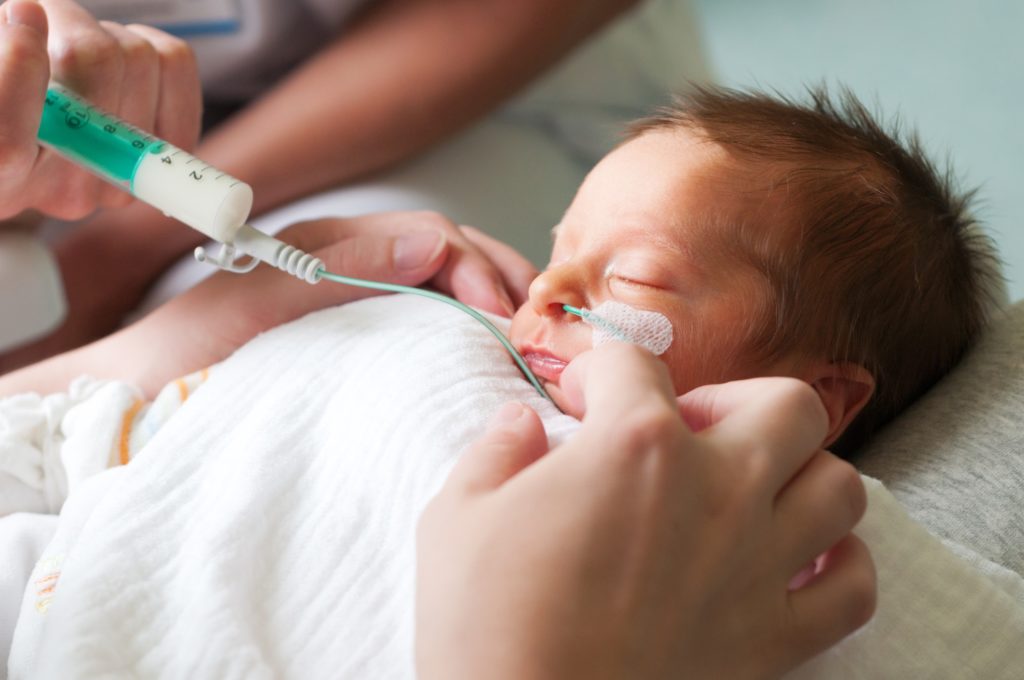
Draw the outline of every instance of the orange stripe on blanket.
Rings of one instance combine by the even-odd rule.
[[[189,395],[189,390],[187,385],[184,379],[180,378],[175,381],[175,383],[178,389],[180,400],[183,404],[186,401]]]
[[[119,444],[119,461],[121,465],[127,464],[130,459],[130,436],[135,418],[144,403],[142,400],[135,400],[131,407],[126,410],[123,416]]]

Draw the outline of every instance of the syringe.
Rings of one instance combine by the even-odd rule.
[[[40,143],[130,193],[137,198],[222,244],[221,252],[213,258],[201,248],[196,248],[196,258],[234,272],[250,272],[261,260],[311,283],[319,281],[320,260],[263,233],[246,224],[253,202],[253,192],[250,186],[174,146],[139,129],[96,107],[64,86],[51,81],[48,88],[38,138]],[[251,256],[253,261],[240,265],[234,261],[238,253]]]

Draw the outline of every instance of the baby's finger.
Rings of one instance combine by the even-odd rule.
[[[513,247],[471,226],[461,226],[460,229],[467,239],[479,249],[494,265],[498,270],[504,281],[506,289],[510,295],[515,306],[518,307],[525,303],[528,298],[529,286],[539,273],[535,266]]]

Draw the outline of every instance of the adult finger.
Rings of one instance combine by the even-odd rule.
[[[148,41],[156,53],[159,67],[159,82],[154,125],[152,129],[157,136],[182,149],[189,150],[194,148],[199,138],[202,114],[202,95],[197,63],[194,54],[187,42],[157,29],[148,26],[133,24],[125,28]]]
[[[773,523],[778,529],[780,554],[789,555],[791,562],[783,565],[789,577],[798,569],[826,551],[841,537],[850,532],[864,514],[867,506],[867,498],[862,479],[853,466],[825,451],[819,451],[782,490],[776,499]]]
[[[763,499],[771,500],[821,446],[827,431],[827,414],[815,390],[802,381],[787,378],[760,383],[748,392],[748,397],[702,433],[725,455],[744,458],[736,469],[745,470],[753,486],[750,491],[760,493]]]
[[[490,261],[462,232],[455,223],[439,213],[423,211],[403,215],[403,220],[443,231],[451,246],[447,261],[432,282],[440,290],[469,305],[507,317],[514,315],[515,308],[498,270]]]
[[[123,76],[118,105],[110,111],[129,124],[143,130],[153,132],[159,92],[160,66],[156,51],[147,40],[117,23],[102,21],[99,25],[119,44],[123,62]],[[108,208],[122,207],[132,202],[131,195],[112,185],[103,185],[100,197],[102,206]]]
[[[445,243],[445,258],[430,282],[441,291],[457,298],[463,302],[496,313],[507,314],[512,312],[512,302],[504,291],[498,271],[476,252],[452,221],[439,214],[427,211],[379,213],[348,218],[331,218],[297,224],[281,232],[280,238],[308,252],[327,244],[336,243],[345,236],[357,233],[373,233],[380,236],[408,236],[415,232],[429,231],[442,233]],[[336,268],[328,268],[331,272],[358,277],[346,262],[339,262]]]
[[[354,231],[395,235],[428,230],[442,232],[448,244],[447,257],[442,267],[430,282],[437,288],[467,304],[498,314],[511,315],[514,309],[497,269],[476,249],[453,223],[442,215],[428,211],[377,213],[376,214],[346,219],[328,219],[293,227],[295,231],[300,232],[305,245],[298,246],[308,251],[319,239],[328,242],[336,241],[338,233],[350,233]],[[350,274],[343,270],[333,273]]]
[[[116,38],[106,31],[94,17],[76,3],[69,0],[39,0],[47,14],[50,28],[49,47],[54,78],[102,109],[116,113],[120,103],[122,82],[125,64],[119,43]]]
[[[509,318],[515,313],[515,306],[499,272],[487,258],[456,229],[449,237],[453,246],[447,262],[434,280],[434,285],[439,289],[466,304]]]
[[[513,247],[471,226],[461,226],[460,229],[467,239],[479,249],[495,265],[505,284],[505,288],[511,297],[513,303],[517,308],[527,301],[529,286],[539,273],[535,266]]]
[[[566,398],[568,413],[577,417],[582,417],[585,423],[593,423],[614,430],[618,421],[625,415],[645,410],[662,411],[667,406],[674,417],[676,409],[672,384],[665,366],[647,351],[634,345],[615,342],[583,353],[572,360],[563,373],[559,384]]]
[[[329,272],[342,272],[351,277],[405,285],[417,285],[431,278],[440,269],[445,259],[447,245],[443,235],[435,231],[428,230],[396,236],[362,234],[340,239],[329,245],[311,252],[320,258]],[[263,326],[269,327],[295,319],[316,310],[380,294],[380,290],[346,285],[326,280],[312,286],[268,267],[262,267],[248,276],[255,277],[251,285],[264,287],[267,293],[259,302],[260,309],[255,312],[265,315]]]
[[[159,92],[160,65],[157,53],[152,44],[142,36],[117,23],[102,20],[99,25],[118,43],[123,59],[123,78],[117,106],[110,111],[129,124],[144,130],[153,131]]]
[[[509,402],[498,412],[485,432],[460,459],[450,474],[446,486],[470,492],[491,490],[497,488],[544,455],[548,449],[547,437],[539,417],[531,408],[516,402]]]
[[[86,10],[71,0],[39,0],[47,14],[50,30],[48,46],[53,79],[63,84],[100,109],[116,113],[120,105],[121,91],[125,65],[119,42]],[[117,189],[48,151],[38,169],[38,176],[46,176],[46,183],[37,185],[47,194],[36,198],[35,203],[48,213],[63,218],[81,218],[107,203],[119,204],[126,200]]]
[[[874,613],[877,602],[877,578],[872,558],[866,545],[857,536],[850,534],[836,545],[823,559],[821,572],[803,588],[787,593],[795,631],[785,648],[794,659],[803,659],[826,649],[867,623]]]
[[[0,110],[3,114],[0,118],[0,196],[6,197],[18,191],[31,171],[39,154],[36,138],[49,76],[49,63],[47,51],[47,19],[44,11],[34,2],[13,1],[0,6]],[[22,202],[4,200],[0,208],[0,218],[5,218],[21,212],[26,205]]]
[[[753,400],[760,398],[768,391],[783,387],[794,379],[778,377],[761,377],[734,381],[726,383],[700,386],[682,395],[677,398],[680,414],[692,430],[701,431],[713,425]]]

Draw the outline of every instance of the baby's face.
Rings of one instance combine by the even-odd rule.
[[[565,405],[558,385],[562,371],[572,358],[593,346],[592,326],[563,310],[563,304],[592,309],[609,300],[660,313],[673,323],[673,343],[661,357],[667,363],[678,395],[700,385],[767,373],[772,367],[757,364],[745,346],[751,317],[768,286],[763,276],[731,245],[736,236],[735,221],[742,218],[744,197],[721,171],[724,152],[687,131],[658,131],[645,134],[609,154],[589,174],[555,232],[555,241],[549,266],[531,284],[528,301],[514,315],[510,338],[556,402]]]

